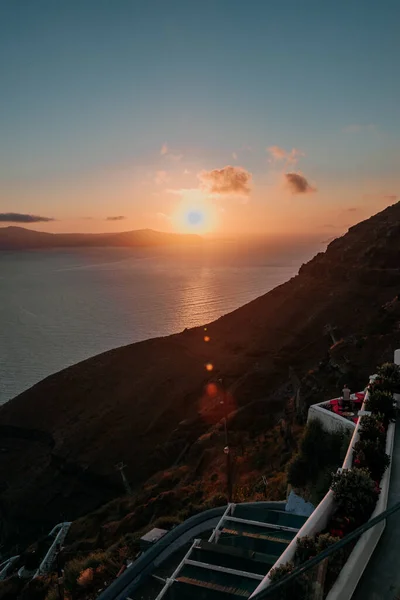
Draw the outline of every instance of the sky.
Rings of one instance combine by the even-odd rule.
[[[310,0],[89,0],[1,0],[0,9],[0,226],[19,225],[46,231],[114,231],[147,228],[170,231],[227,234],[298,235],[317,233],[328,239],[400,199],[400,34],[400,3],[396,0],[362,0],[326,2]]]

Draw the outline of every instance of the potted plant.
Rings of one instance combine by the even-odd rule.
[[[357,441],[354,447],[354,466],[357,468],[369,469],[372,479],[377,482],[380,482],[385,471],[390,464],[390,457],[386,453],[382,441],[377,438],[374,440],[366,439]]]
[[[384,425],[384,415],[378,414],[372,414],[370,415],[364,415],[361,421],[359,429],[359,434],[360,440],[371,440],[373,441],[377,439],[384,443],[386,436],[386,431]]]
[[[393,394],[391,392],[373,388],[370,393],[365,404],[366,410],[370,411],[375,414],[383,414],[385,425],[395,419],[395,414]]]
[[[345,469],[333,475],[331,488],[334,494],[334,498],[340,515],[344,515],[352,520],[353,525],[365,522],[370,516],[375,506],[379,493],[375,483],[372,479],[370,473],[367,469],[358,468],[352,469]]]

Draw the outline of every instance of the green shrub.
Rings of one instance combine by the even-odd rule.
[[[370,415],[365,415],[361,420],[359,430],[359,434],[360,440],[371,440],[373,441],[378,439],[380,442],[384,443],[386,437],[386,433],[385,428],[383,424],[384,416],[380,414],[372,414]]]
[[[320,471],[316,480],[312,487],[311,494],[311,501],[314,506],[317,506],[321,501],[329,490],[331,486],[333,474],[336,470],[336,466],[329,466],[324,469]]]
[[[174,527],[182,523],[182,521],[179,517],[173,516],[162,516],[158,518],[152,523],[152,527],[170,530]]]
[[[395,416],[395,412],[393,404],[393,396],[391,392],[379,390],[373,388],[369,395],[365,404],[366,410],[370,411],[374,414],[382,414],[384,418],[385,424],[393,420]]]
[[[376,438],[375,440],[359,440],[354,447],[354,467],[367,469],[370,471],[372,479],[377,482],[380,482],[385,471],[390,466],[390,457],[386,454],[383,442]]]
[[[347,554],[346,549],[342,548],[330,556],[328,560],[328,567],[330,575],[335,576],[332,578],[336,578],[339,574],[341,570],[347,559]],[[317,552],[318,554],[322,552],[332,545],[336,543],[340,540],[340,537],[333,536],[329,533],[328,533],[318,535],[317,542]]]
[[[297,600],[308,600],[309,596],[308,592],[309,586],[308,578],[306,574],[302,574],[276,592],[271,598],[271,600],[286,600],[289,598],[294,598]],[[293,563],[289,562],[272,569],[269,574],[272,583],[276,583],[292,573],[295,567]]]
[[[385,363],[378,368],[378,374],[381,380],[382,385],[389,391],[393,393],[400,393],[400,366],[393,363]]]
[[[315,537],[304,536],[297,539],[296,553],[295,556],[297,563],[301,564],[317,554],[317,546]]]
[[[311,420],[307,425],[305,429],[301,440],[299,453],[292,458],[287,468],[287,481],[295,488],[309,487],[314,498],[319,502],[328,490],[330,485],[331,472],[336,470],[343,460],[347,450],[349,442],[349,435],[341,432],[325,432],[319,420]]]
[[[110,552],[95,552],[85,557],[79,558],[75,558],[66,564],[64,574],[65,589],[73,594],[83,586],[79,583],[80,575],[93,569],[93,576],[89,582],[95,586],[99,584],[99,580],[110,579],[115,577],[119,570],[120,566],[116,560],[112,556]]]
[[[371,514],[374,508],[379,495],[374,482],[371,477],[369,471],[365,469],[346,469],[333,475],[331,489],[333,490],[335,501],[341,513],[354,520],[355,523],[361,523],[367,520]]]
[[[305,487],[312,477],[312,466],[307,457],[301,454],[296,454],[289,463],[287,469],[287,480],[293,487],[298,488]]]

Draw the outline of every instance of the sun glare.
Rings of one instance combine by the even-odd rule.
[[[183,199],[177,207],[172,219],[175,230],[182,233],[199,233],[201,234],[208,233],[214,230],[216,223],[216,214],[214,206],[205,200],[197,199]]]

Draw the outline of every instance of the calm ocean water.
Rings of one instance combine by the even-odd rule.
[[[300,265],[317,250],[316,245],[275,251],[261,246],[229,243],[219,244],[210,243],[201,248],[182,249],[80,249],[39,252],[0,252],[0,405],[43,378],[65,367],[108,349],[153,337],[162,336],[211,321],[281,284],[296,273]]]

